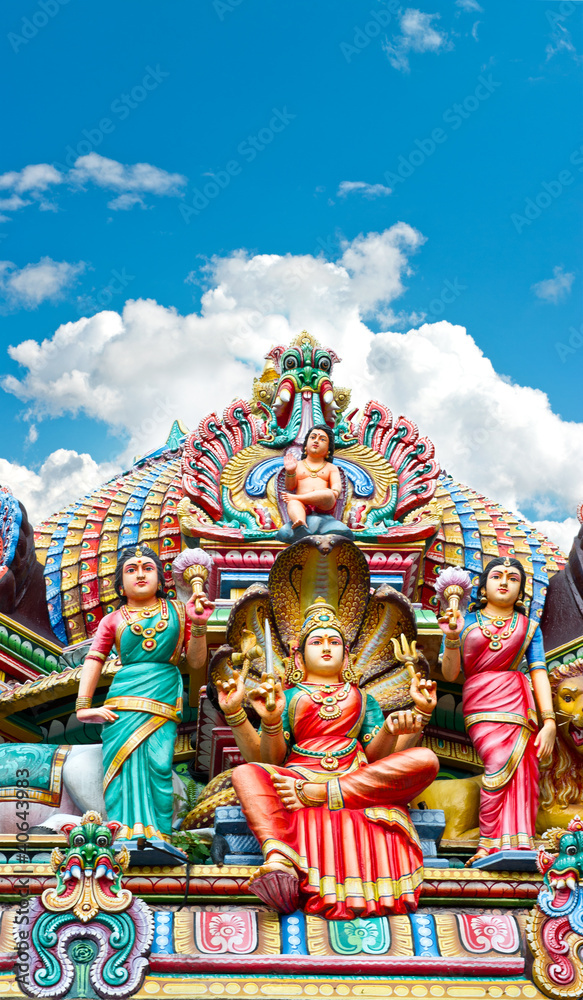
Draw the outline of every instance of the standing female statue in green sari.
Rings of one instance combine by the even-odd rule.
[[[206,660],[206,625],[214,607],[204,596],[192,597],[186,604],[166,598],[162,562],[152,550],[143,545],[125,549],[120,556],[116,571],[115,587],[121,602],[120,608],[102,618],[83,666],[76,706],[78,721],[103,724],[104,796],[108,819],[121,822],[120,839],[135,842],[140,848],[147,844],[166,848],[170,841],[173,808],[172,765],[177,726],[182,717],[182,679],[178,665],[184,652],[191,673],[201,672],[199,681],[204,682],[203,670]],[[103,707],[94,708],[91,704],[103,664],[115,645],[122,665],[114,677]]]

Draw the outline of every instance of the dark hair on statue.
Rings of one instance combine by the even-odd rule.
[[[166,595],[163,565],[158,555],[149,547],[142,545],[126,547],[119,555],[115,573],[114,584],[115,591],[120,599],[121,604],[127,604],[127,596],[122,594],[123,580],[123,569],[125,562],[132,558],[135,558],[139,549],[141,556],[152,560],[156,564],[158,579],[158,588],[156,592],[156,597],[165,597]]]
[[[313,430],[318,430],[326,433],[329,443],[328,454],[327,452],[326,460],[332,462],[333,460],[335,445],[334,432],[327,424],[321,424],[310,427],[305,436],[303,444],[301,458],[304,459],[307,457],[307,444],[309,436]]]
[[[486,582],[489,574],[494,568],[504,566],[509,563],[511,568],[517,570],[520,574],[521,584],[517,603],[524,601],[526,582],[526,573],[521,563],[518,559],[509,557],[496,557],[490,560],[480,575],[477,584],[477,599],[479,603],[481,592],[486,586]],[[515,606],[515,610],[522,614],[526,614],[525,607]]]

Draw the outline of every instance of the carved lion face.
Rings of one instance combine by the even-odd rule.
[[[565,678],[558,687],[553,702],[557,718],[558,732],[573,751],[583,758],[583,674],[578,676]]]

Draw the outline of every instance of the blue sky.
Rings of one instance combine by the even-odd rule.
[[[194,426],[203,414],[247,390],[270,344],[307,326],[347,359],[340,383],[356,377],[363,399],[372,394],[417,420],[449,472],[535,519],[570,523],[583,490],[578,448],[583,442],[580,390],[583,363],[581,213],[583,158],[580,97],[583,62],[582,2],[475,0],[400,5],[394,0],[274,3],[263,0],[200,0],[196,2],[15,0],[0,13],[3,138],[0,167],[0,363],[1,476],[39,516],[97,483],[134,453],[160,445],[174,415]],[[326,261],[336,265],[325,314],[316,304]],[[153,300],[116,319],[127,301]],[[299,273],[292,291],[285,267]],[[37,355],[29,340],[47,343]]]

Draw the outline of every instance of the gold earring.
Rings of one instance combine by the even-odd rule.
[[[286,680],[289,685],[294,686],[303,681],[305,674],[304,668],[296,664],[294,654],[284,661],[286,669],[285,672]]]
[[[343,681],[352,684],[358,685],[360,678],[354,669],[354,664],[355,658],[354,654],[348,654],[346,663],[341,672],[341,677]]]

